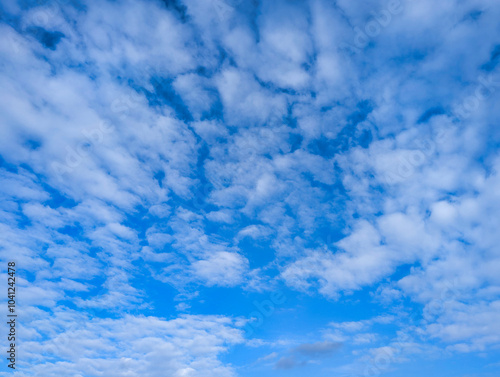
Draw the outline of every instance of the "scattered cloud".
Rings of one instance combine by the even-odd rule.
[[[410,358],[448,357],[444,375],[475,372],[453,369],[452,362],[464,353],[484,360],[494,369],[500,343],[499,217],[500,167],[498,119],[499,47],[496,32],[500,7],[492,1],[336,1],[146,0],[33,2],[10,0],[1,3],[0,73],[0,260],[17,262],[22,341],[16,377],[68,375],[81,376],[245,376],[244,364],[254,365],[264,377],[301,367],[316,375],[395,369]],[[279,287],[288,299],[246,340],[242,332],[250,304],[266,299]],[[259,350],[261,357],[252,352],[241,358],[241,346]]]

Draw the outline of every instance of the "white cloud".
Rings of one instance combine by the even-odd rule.
[[[244,278],[243,275],[248,267],[248,260],[237,253],[221,252],[216,253],[208,256],[208,259],[204,259],[194,262],[192,267],[194,274],[208,286],[218,285],[225,286],[233,286],[242,282]]]
[[[88,1],[84,10],[60,5],[21,9],[12,1],[5,2],[5,10],[20,21],[11,27],[1,23],[0,111],[4,120],[0,129],[1,260],[15,257],[21,267],[32,273],[29,281],[20,279],[26,305],[42,319],[48,314],[34,311],[31,304],[55,308],[64,299],[86,311],[104,307],[116,314],[125,308],[149,306],[134,279],[142,271],[190,296],[200,286],[264,290],[276,282],[275,270],[290,288],[336,298],[366,288],[386,306],[406,298],[423,305],[424,326],[417,332],[429,341],[444,342],[450,351],[482,351],[500,344],[496,319],[500,291],[498,238],[499,169],[497,120],[498,96],[488,96],[467,119],[457,120],[456,110],[474,90],[494,58],[499,7],[486,0],[404,2],[402,11],[358,52],[345,52],[345,43],[352,44],[358,27],[364,29],[388,4],[372,0],[361,7],[350,1],[266,2],[257,7],[254,3],[184,0],[185,12],[168,10],[161,1],[122,1]],[[148,317],[91,320],[75,314],[72,320],[83,323],[71,332],[49,328],[50,336],[70,336],[76,349],[57,350],[53,360],[34,364],[32,374],[50,376],[67,372],[74,375],[168,373],[174,376],[232,376],[234,371],[217,360],[217,355],[241,340],[230,319],[185,317],[167,321]],[[373,345],[379,338],[366,322],[334,324],[329,340],[351,339],[355,345]],[[270,247],[270,264],[251,271],[252,253],[240,249],[244,236]],[[65,34],[55,49],[46,49],[30,31],[34,25]],[[25,331],[32,335],[32,356],[39,361],[44,342],[36,326]],[[144,326],[145,334],[135,342],[123,329]],[[328,251],[321,237],[329,231],[336,240]],[[393,344],[372,351],[374,359],[382,352],[392,355]],[[91,347],[100,347],[107,357],[97,358]],[[81,361],[74,358],[76,350],[83,354]],[[132,347],[122,349],[117,339]],[[411,267],[400,277],[402,266]],[[182,326],[195,330],[186,335]],[[106,339],[98,346],[97,335]]]
[[[34,331],[30,337],[24,340],[23,360],[37,361],[30,370],[36,375],[53,376],[70,373],[88,376],[97,376],[103,373],[111,373],[118,376],[137,376],[146,374],[150,376],[162,376],[166,374],[173,376],[236,376],[234,370],[230,367],[224,366],[217,357],[226,350],[229,345],[239,344],[243,341],[239,323],[228,318],[213,316],[184,316],[168,321],[157,317],[129,316],[117,319],[90,319],[79,313],[68,310],[59,309],[48,320],[46,312],[34,312],[29,314],[30,326],[23,331],[27,335],[31,327]],[[20,377],[28,374],[17,372]]]

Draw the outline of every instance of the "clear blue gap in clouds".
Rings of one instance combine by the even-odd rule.
[[[3,263],[14,259],[18,267],[19,343],[15,376],[172,376],[176,377],[297,376],[399,376],[492,377],[498,375],[500,293],[498,239],[499,168],[498,97],[500,90],[498,24],[500,6],[490,0],[466,1],[288,1],[197,0],[41,1],[5,0],[0,6],[1,135],[0,140],[0,255]],[[13,373],[4,362],[0,376]]]

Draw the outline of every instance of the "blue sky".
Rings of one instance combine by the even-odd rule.
[[[18,273],[18,358],[15,372],[2,363],[0,376],[81,377],[278,377],[282,376],[357,377],[371,376],[496,377],[500,372],[500,216],[500,134],[498,130],[500,82],[500,4],[492,0],[364,0],[95,0],[2,0],[0,4],[0,258],[4,266],[15,259]]]

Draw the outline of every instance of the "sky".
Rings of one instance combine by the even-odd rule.
[[[322,377],[498,377],[500,373],[500,101],[500,2],[490,0],[0,0],[0,280],[7,286],[7,262],[16,261],[17,355],[15,371],[7,367],[7,294],[0,298],[2,359],[0,377],[302,377],[306,375]]]

